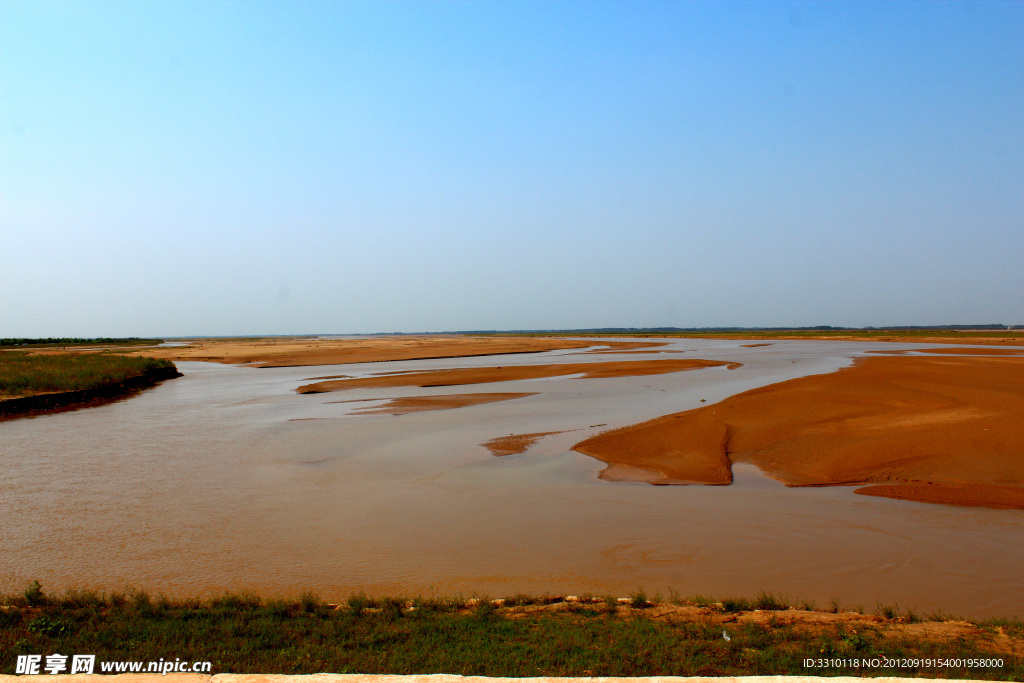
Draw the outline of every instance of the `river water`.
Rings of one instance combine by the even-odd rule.
[[[879,603],[971,616],[1024,616],[1024,512],[931,505],[854,495],[851,488],[787,488],[746,465],[735,466],[732,487],[662,486],[597,479],[603,463],[570,450],[572,445],[600,431],[715,402],[738,392],[803,375],[835,371],[869,350],[916,348],[909,344],[785,341],[750,349],[730,340],[678,340],[649,354],[583,354],[577,351],[302,368],[256,368],[192,362],[177,363],[185,376],[110,405],[0,423],[0,590],[17,592],[36,579],[47,589],[132,587],[175,595],[212,595],[234,590],[293,597],[308,590],[332,600],[360,591],[380,595],[488,595],[578,593],[624,596],[642,587],[649,593],[754,597],[762,589],[827,605],[832,598],[871,610]],[[740,369],[711,368],[658,376],[603,379],[560,378],[441,388],[385,388],[299,395],[293,390],[315,377],[460,367],[689,357],[744,362]],[[382,398],[490,391],[540,393],[511,401],[397,416],[352,414]],[[494,457],[480,444],[499,435],[557,431],[521,455]]]

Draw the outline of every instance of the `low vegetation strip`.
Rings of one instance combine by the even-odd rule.
[[[43,347],[110,346],[129,346],[156,345],[162,343],[162,339],[150,339],[134,337],[122,338],[98,337],[100,338],[0,338],[0,347],[32,348]]]
[[[639,592],[629,598],[563,597],[460,600],[350,597],[344,604],[328,604],[309,594],[288,602],[234,594],[211,600],[154,598],[143,592],[104,594],[77,591],[53,598],[35,584],[21,595],[0,597],[0,651],[9,654],[0,673],[13,673],[17,658],[57,653],[94,654],[97,661],[156,661],[168,658],[212,663],[212,673],[313,673],[418,674],[441,673],[483,676],[681,676],[794,675],[923,676],[957,679],[1020,680],[1024,672],[1024,623],[1007,621],[972,623],[945,620],[925,623],[894,608],[880,608],[878,615],[793,610],[768,593],[753,600],[677,600],[658,604]]]
[[[25,352],[0,352],[0,420],[13,419],[35,414],[69,410],[99,405],[124,398],[167,379],[182,376],[170,361],[145,358],[133,358],[103,354],[76,355],[66,354],[29,355]]]
[[[120,382],[128,378],[140,376],[152,371],[174,369],[174,364],[167,360],[101,353],[95,354],[33,354],[25,352],[0,352],[0,400],[14,397],[56,392],[76,391]]]

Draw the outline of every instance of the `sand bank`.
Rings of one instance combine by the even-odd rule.
[[[599,353],[622,352],[630,350],[655,348],[668,345],[668,342],[608,342],[601,344],[612,348],[602,348],[589,350],[585,353]]]
[[[573,448],[610,464],[603,475],[614,479],[616,467],[643,470],[651,483],[730,483],[729,462],[750,462],[775,479],[792,486],[872,484],[856,491],[863,494],[949,504],[1024,508],[1024,359],[1012,357],[925,357],[897,356],[865,358],[836,373],[801,378],[738,394],[717,404],[669,416],[592,437]]]
[[[996,348],[978,347],[976,348],[946,348],[886,350],[873,350],[866,353],[888,355],[904,355],[920,353],[950,355],[970,355],[974,356],[983,355],[1024,355],[1024,349],[1010,348]]]
[[[536,393],[521,392],[519,393],[472,393],[436,396],[402,397],[389,399],[387,403],[382,406],[376,406],[359,410],[357,414],[363,415],[372,414],[384,414],[401,415],[416,412],[451,409],[509,400],[536,395]]]
[[[623,345],[633,348],[637,342],[600,342],[551,338],[510,338],[443,336],[398,336],[392,337],[330,339],[308,338],[224,339],[201,339],[190,342],[188,346],[151,348],[133,354],[184,361],[208,361],[235,364],[251,364],[261,367],[285,367],[410,360],[504,354],[531,353],[554,350],[585,348],[599,344],[615,347]]]
[[[545,378],[578,374],[587,379],[652,375],[670,373],[709,367],[726,366],[732,369],[740,367],[741,363],[687,358],[683,359],[530,365],[477,368],[463,368],[432,371],[407,371],[353,379],[332,379],[302,386],[296,390],[300,393],[316,393],[354,389],[405,386],[437,387]]]
[[[489,440],[481,445],[489,449],[492,455],[497,456],[503,456],[523,453],[531,447],[538,441],[545,436],[562,433],[561,431],[550,431],[546,432],[523,434],[514,434]]]

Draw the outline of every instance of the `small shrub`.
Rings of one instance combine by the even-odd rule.
[[[350,609],[356,614],[362,614],[369,606],[370,602],[366,594],[361,592],[362,593],[355,594],[348,597],[347,602]]]
[[[321,606],[322,602],[318,596],[310,592],[303,592],[299,598],[299,603],[303,612],[312,613],[316,611]]]
[[[722,603],[724,611],[729,612],[733,612],[746,611],[751,609],[751,604],[746,598],[723,598]]]
[[[46,597],[42,589],[40,582],[36,579],[24,592],[24,598],[30,606],[36,606],[46,604]]]
[[[30,622],[28,626],[28,630],[33,633],[55,637],[61,636],[71,631],[72,625],[70,621],[62,617],[52,617],[43,615]]]
[[[854,630],[844,636],[841,642],[846,647],[855,651],[863,651],[869,646],[869,642],[865,639],[863,635]]]
[[[783,610],[788,609],[787,601],[781,598],[776,598],[773,593],[762,591],[755,600],[753,604],[755,609],[766,610]]]
[[[898,618],[900,613],[898,605],[890,606],[879,603],[877,605],[876,614],[886,619],[890,620]]]
[[[480,603],[475,606],[473,613],[474,617],[483,620],[490,620],[496,618],[496,609],[494,605],[490,600],[482,599]]]
[[[405,600],[401,598],[392,597],[388,598],[383,598],[377,603],[380,610],[380,616],[387,621],[394,621],[402,617]]]
[[[648,597],[646,593],[643,589],[638,589],[630,594],[630,606],[634,608],[643,608],[647,607]]]
[[[524,606],[532,604],[533,600],[528,596],[522,593],[518,593],[506,599],[505,605],[513,607],[516,606]]]

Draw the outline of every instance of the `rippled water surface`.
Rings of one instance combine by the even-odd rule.
[[[507,356],[296,368],[253,368],[189,362],[177,364],[186,375],[124,401],[84,410],[0,423],[0,589],[17,590],[36,578],[46,587],[140,588],[173,594],[214,594],[229,590],[293,596],[310,590],[333,599],[361,590],[373,594],[489,594],[579,592],[625,595],[640,587],[652,592],[752,596],[765,589],[826,604],[832,597],[873,610],[876,602],[971,615],[1024,615],[1024,512],[939,506],[858,496],[848,488],[787,489],[750,466],[735,466],[736,484],[727,487],[659,486],[598,480],[603,464],[569,449],[591,434],[723,399],[730,394],[802,375],[833,371],[869,349],[914,347],[904,344],[786,342],[744,349],[739,341],[683,340],[662,348],[685,353],[595,355],[569,351]],[[315,376],[461,367],[688,356],[745,363],[737,370],[714,368],[657,376],[589,380],[561,378],[442,388],[392,388],[300,395],[293,390]],[[466,408],[401,415],[352,415],[373,403],[337,401],[478,392],[541,392],[536,396]],[[480,444],[499,435],[562,430],[520,455],[495,458]]]

